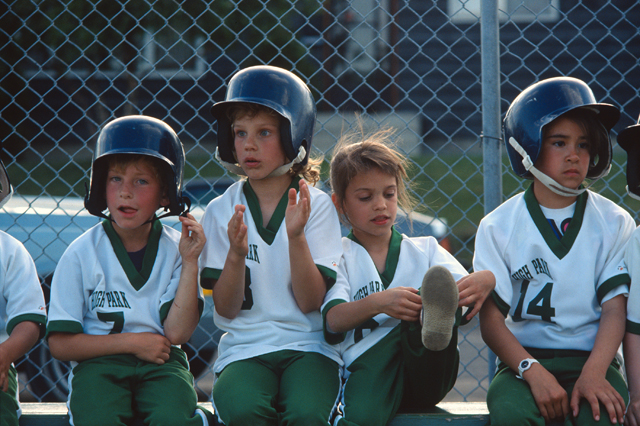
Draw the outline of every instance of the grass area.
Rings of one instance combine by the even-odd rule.
[[[484,215],[482,155],[470,153],[465,155],[441,153],[437,156],[418,156],[409,158],[412,164],[410,171],[412,191],[418,203],[416,210],[446,220],[450,228],[449,242],[455,255],[466,267],[470,267],[473,254],[474,238],[478,224]],[[13,185],[18,193],[26,195],[84,196],[89,179],[91,159],[85,158],[79,159],[51,155],[43,162],[39,159],[27,159],[9,164],[8,171]],[[625,192],[626,178],[625,172],[626,156],[623,152],[615,152],[611,173],[592,187],[594,191],[600,193],[630,211],[635,217],[640,208],[640,201],[631,199]],[[195,177],[214,177],[224,175],[224,170],[213,158],[209,151],[196,147],[187,152],[187,165],[185,169],[185,183]],[[503,158],[503,200],[526,188],[530,182],[519,178],[512,173],[506,154]],[[328,164],[325,160],[322,169],[322,179],[328,179]]]

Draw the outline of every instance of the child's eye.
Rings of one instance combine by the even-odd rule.
[[[236,132],[235,130],[235,136],[238,137],[244,137],[246,136],[246,132],[241,130],[237,130]]]
[[[396,194],[395,191],[393,191],[385,193],[385,197],[390,199],[395,197]]]
[[[357,198],[359,199],[357,200],[362,201],[367,201],[372,197],[368,196],[361,196]]]
[[[118,176],[111,176],[107,179],[111,182],[117,182],[121,181],[121,178]]]
[[[263,129],[260,133],[261,136],[266,137],[270,135],[271,133],[271,131],[266,129],[264,131]]]
[[[147,185],[148,183],[149,182],[145,179],[138,179],[138,184],[143,185]]]
[[[589,150],[591,145],[590,144],[589,142],[583,142],[578,145],[581,149]]]

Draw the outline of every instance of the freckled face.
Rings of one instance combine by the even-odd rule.
[[[243,116],[236,119],[233,124],[234,144],[236,156],[239,164],[250,180],[256,180],[265,178],[278,167],[286,163],[287,159],[281,144],[280,135],[280,121],[277,117],[262,111],[253,116]]]
[[[395,222],[397,211],[397,184],[395,176],[385,173],[376,167],[366,172],[357,174],[348,184],[342,206],[342,213],[346,215],[353,228],[354,236],[362,241],[372,238],[391,238],[391,228]]]
[[[156,175],[152,166],[143,161],[127,165],[126,168],[117,167],[110,167],[107,174],[106,195],[107,206],[116,226],[123,229],[134,229],[143,225],[152,218],[159,207],[168,205],[169,201],[167,196],[163,194],[160,180]]]

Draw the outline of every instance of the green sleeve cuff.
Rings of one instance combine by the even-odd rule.
[[[491,297],[497,306],[499,310],[505,317],[506,318],[509,312],[510,307],[506,302],[502,300],[495,290],[493,290],[491,294]]]
[[[602,305],[602,301],[610,291],[622,285],[628,286],[631,281],[630,276],[625,273],[618,275],[614,276],[605,281],[597,290],[597,295],[598,303]]]
[[[203,289],[212,290],[214,282],[218,280],[221,274],[222,270],[220,269],[209,268],[205,268],[201,271],[200,278],[200,282]]]
[[[324,337],[327,343],[334,345],[338,344],[344,341],[346,337],[346,333],[334,333],[328,330],[326,319],[326,315],[329,310],[333,307],[337,305],[342,303],[346,303],[346,300],[336,299],[329,302],[324,308],[322,312]]]
[[[6,332],[10,335],[16,325],[22,322],[26,321],[30,321],[36,323],[39,327],[40,331],[39,338],[44,337],[46,330],[46,316],[37,314],[23,314],[25,315],[20,315],[14,318],[9,321],[6,327]]]
[[[630,333],[640,335],[640,324],[627,320],[625,330]]]
[[[45,337],[46,339],[51,333],[58,332],[77,334],[84,332],[83,327],[79,322],[73,321],[50,321],[47,326]]]
[[[328,290],[335,284],[337,275],[336,271],[327,267],[319,265],[316,265],[318,269],[323,276],[326,284],[327,290]]]

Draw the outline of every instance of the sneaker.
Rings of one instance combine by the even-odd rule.
[[[451,340],[455,317],[458,306],[459,295],[457,286],[455,280],[450,272],[444,267],[437,265],[430,268],[425,274],[420,291],[423,305],[422,314],[422,331],[421,333],[423,345],[428,349],[434,351],[440,351],[448,347]]]

